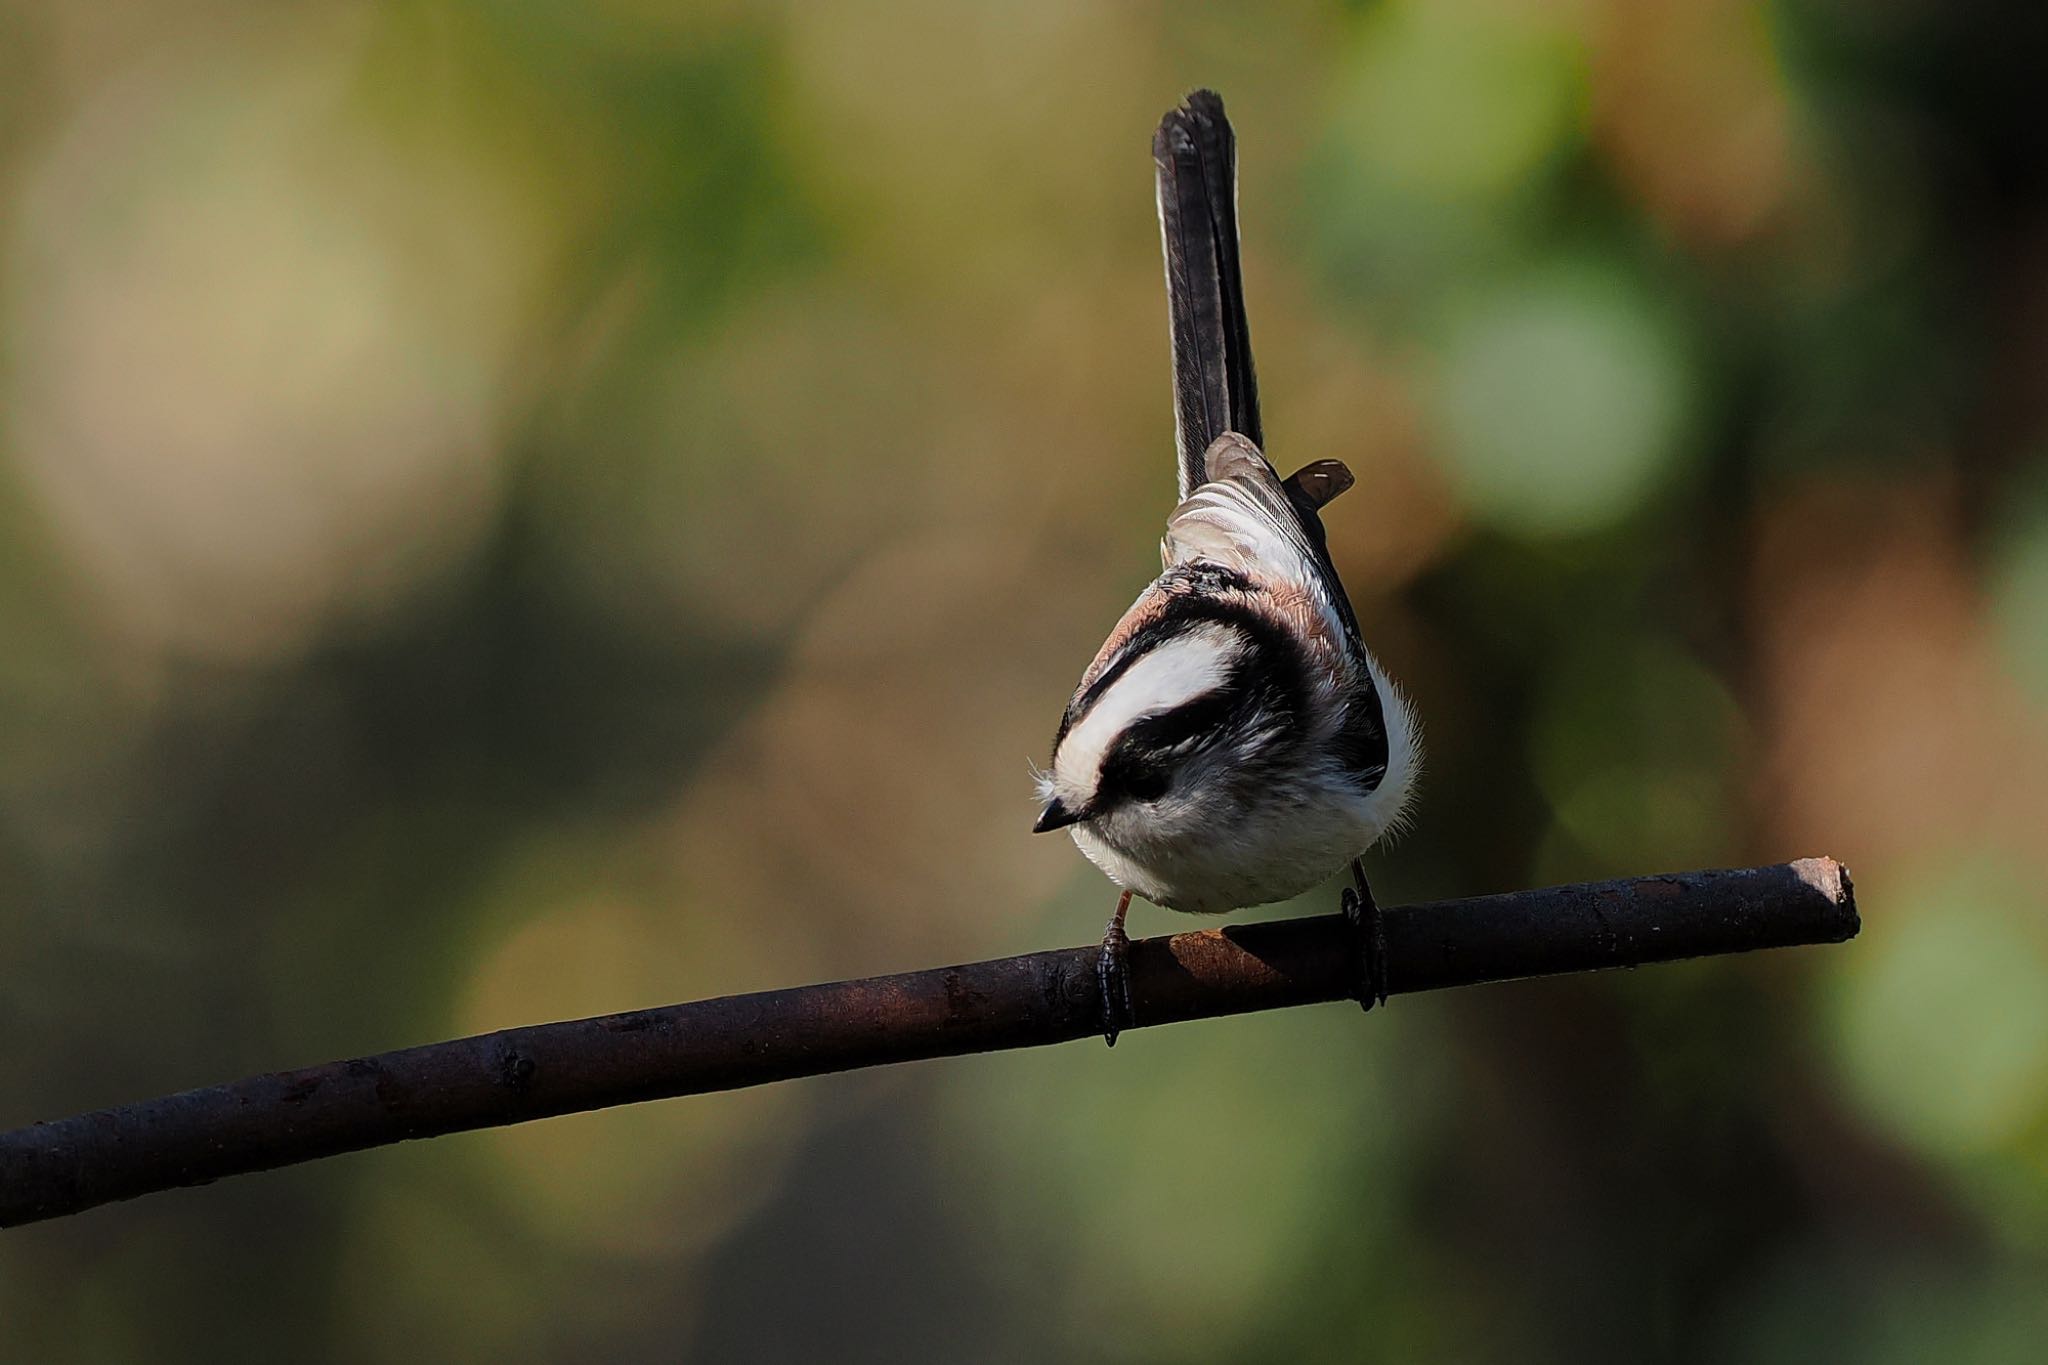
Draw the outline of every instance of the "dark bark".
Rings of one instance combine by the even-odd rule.
[[[664,1097],[694,1094],[896,1062],[1095,1038],[1100,1026],[1094,945],[890,976],[771,991],[512,1030],[237,1081],[0,1133],[0,1227],[32,1222],[151,1192],[401,1141]],[[1753,869],[1667,875],[1386,909],[1387,987],[1397,994],[1758,949],[1846,941],[1860,927],[1847,870],[1826,858]],[[1360,990],[1359,938],[1339,916],[1211,928],[1132,944],[1130,962],[1138,1027],[1356,997]]]

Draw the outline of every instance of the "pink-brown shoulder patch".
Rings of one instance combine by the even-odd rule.
[[[1085,691],[1101,674],[1136,633],[1163,614],[1169,598],[1168,592],[1158,583],[1154,583],[1139,598],[1117,623],[1084,673],[1077,691]]]

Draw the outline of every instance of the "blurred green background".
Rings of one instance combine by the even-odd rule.
[[[1149,574],[1173,482],[1165,325],[1148,144],[1157,116],[1197,83],[1222,89],[1241,132],[1249,299],[1276,462],[1343,457],[1361,482],[1327,519],[1369,639],[1416,700],[1430,750],[1415,832],[1370,862],[1389,900],[1828,852],[1854,867],[1867,926],[1853,946],[1257,1018],[567,1118],[185,1190],[0,1237],[0,1357],[10,1361],[1875,1361],[2032,1361],[2048,1318],[2048,661],[2048,20],[2040,9],[1916,0],[1396,0],[1354,5],[740,4],[7,0],[0,4],[0,1083],[7,1126],[254,1072],[518,1023],[1091,941],[1113,893],[1064,840],[1032,838],[1029,777],[1081,665]],[[1139,933],[1187,925],[1140,907]]]

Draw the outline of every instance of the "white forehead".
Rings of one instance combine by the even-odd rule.
[[[1247,642],[1241,631],[1227,625],[1203,624],[1156,645],[1130,665],[1069,730],[1054,756],[1053,775],[1060,788],[1070,795],[1092,793],[1104,758],[1121,732],[1140,719],[1163,714],[1223,686]]]

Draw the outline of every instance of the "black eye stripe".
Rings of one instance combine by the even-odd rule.
[[[1211,623],[1229,628],[1243,638],[1222,685],[1171,710],[1132,724],[1109,748],[1098,771],[1093,804],[1103,811],[1129,800],[1149,802],[1169,793],[1181,768],[1202,745],[1238,734],[1250,721],[1285,732],[1298,728],[1310,682],[1303,647],[1275,617],[1218,588],[1252,589],[1250,579],[1202,563],[1172,571],[1161,580],[1169,595],[1163,611],[1133,634],[1100,675],[1072,700],[1055,737],[1055,754],[1073,726],[1144,656],[1190,629]]]
[[[1255,634],[1220,686],[1164,712],[1135,721],[1120,734],[1104,758],[1097,781],[1096,803],[1108,809],[1125,800],[1153,801],[1170,791],[1182,765],[1207,743],[1241,734],[1256,717],[1263,723],[1290,723],[1300,703],[1298,668],[1283,642]]]
[[[1222,687],[1187,701],[1166,712],[1136,721],[1126,729],[1118,744],[1156,752],[1184,747],[1215,733],[1225,725],[1234,711],[1244,704],[1249,694],[1234,674],[1232,680]]]
[[[1271,621],[1249,605],[1218,593],[1224,587],[1244,592],[1254,591],[1253,581],[1236,571],[1199,562],[1174,568],[1160,580],[1169,597],[1160,615],[1136,631],[1098,677],[1072,699],[1055,736],[1055,749],[1081,717],[1141,658],[1201,622],[1231,627],[1252,640],[1254,648],[1277,629]]]

